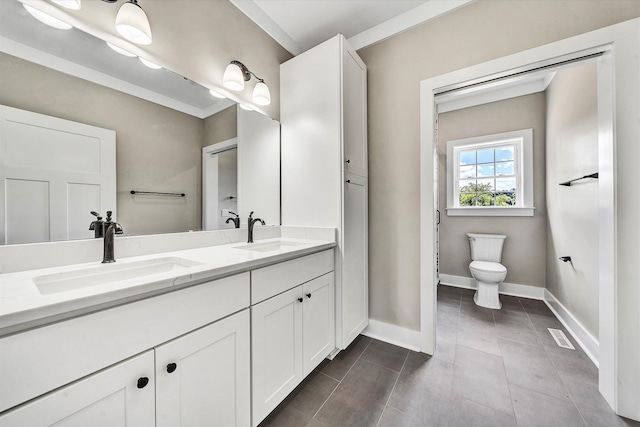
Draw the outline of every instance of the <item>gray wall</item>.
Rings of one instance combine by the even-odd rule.
[[[534,94],[445,113],[438,116],[439,179],[438,177],[439,207],[441,213],[440,236],[440,272],[444,274],[471,277],[468,266],[471,261],[469,246],[466,236],[467,232],[502,234],[508,235],[503,250],[502,263],[508,268],[506,282],[541,287],[545,286],[546,211],[545,192],[545,93]],[[534,201],[535,211],[533,217],[459,217],[446,215],[447,178],[446,145],[447,141],[524,129],[533,128],[533,155]]]
[[[419,265],[419,82],[425,79],[627,20],[640,16],[640,2],[636,0],[603,1],[591,0],[540,1],[534,0],[506,1],[480,0],[358,52],[368,67],[369,199],[369,272],[370,318],[415,330],[420,329]]]
[[[116,220],[121,223],[128,235],[175,232],[201,228],[201,148],[204,131],[204,120],[86,81],[4,54],[0,52],[0,104],[109,129],[116,130],[117,205]],[[186,198],[163,198],[143,196],[133,196],[128,192],[133,189],[166,192],[186,192]],[[87,213],[87,228],[93,217]]]
[[[598,171],[597,67],[594,61],[584,65],[559,71],[547,90],[547,188],[546,193],[548,208],[547,257],[547,288],[597,340],[598,336],[598,192],[598,182],[594,180],[581,181],[568,187],[557,184]],[[572,264],[559,261],[559,256],[572,256]]]
[[[237,137],[238,132],[237,125],[237,106],[233,105],[209,117],[204,120],[204,128],[203,147],[228,140],[229,139]]]

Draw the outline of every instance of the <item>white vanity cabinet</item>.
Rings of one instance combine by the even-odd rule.
[[[339,35],[281,64],[281,208],[283,225],[333,227],[338,231],[335,269],[336,313],[336,345],[344,350],[368,324],[368,192],[366,81],[366,66],[343,36]]]
[[[329,250],[252,272],[252,296],[257,295],[258,301],[251,307],[252,321],[252,392],[253,426],[257,425],[335,348],[333,251]]]
[[[153,351],[148,351],[142,354],[120,363],[19,407],[14,410],[0,416],[0,426],[5,427],[40,426],[49,426],[53,425],[61,427],[82,426],[127,427],[125,426],[153,427],[155,423],[154,405],[155,393],[153,376],[154,358]]]
[[[0,338],[0,401],[3,410],[35,398],[0,415],[0,426],[27,426],[51,425],[59,421],[61,426],[177,426],[204,426],[209,425],[250,426],[250,357],[249,272],[228,277]]]

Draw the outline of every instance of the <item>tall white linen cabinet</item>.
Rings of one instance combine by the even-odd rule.
[[[342,35],[338,35],[282,64],[280,70],[281,112],[281,208],[283,225],[331,227],[337,229],[337,245],[335,264],[336,325],[336,347],[345,349],[368,324],[368,199],[366,66]]]

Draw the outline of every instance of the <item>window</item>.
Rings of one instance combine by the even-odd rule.
[[[482,136],[447,142],[447,215],[490,216],[533,216],[532,128],[508,133]]]

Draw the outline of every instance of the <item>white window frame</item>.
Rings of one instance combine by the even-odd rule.
[[[447,141],[447,216],[533,216],[535,208],[533,204],[533,129],[525,129],[515,131]],[[506,145],[515,145],[514,160],[514,171],[516,178],[516,206],[459,206],[458,182],[459,178],[459,153],[472,149],[481,149],[487,147],[497,147]]]

